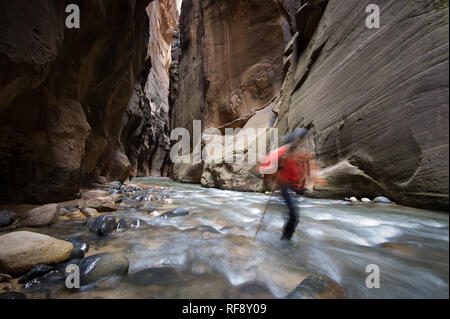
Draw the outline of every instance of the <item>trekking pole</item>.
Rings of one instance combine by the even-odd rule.
[[[255,243],[258,234],[262,225],[264,218],[268,208],[270,202],[273,194],[275,190],[278,181],[279,173],[274,183],[274,186],[267,202],[263,213],[259,224],[258,226],[255,234],[253,240]]]

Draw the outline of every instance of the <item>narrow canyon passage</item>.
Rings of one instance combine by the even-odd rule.
[[[448,0],[68,0],[0,1],[0,232],[0,298],[60,299],[123,298],[294,298],[448,298],[449,243]],[[286,138],[299,130],[307,131],[300,141],[306,160],[294,185],[283,185],[279,178],[296,144]],[[264,156],[284,145],[289,147],[273,180],[259,171]],[[298,209],[300,220],[290,242],[280,241],[291,207]],[[68,265],[80,270],[81,289],[67,287]],[[68,28],[68,16],[79,21],[79,27]],[[373,28],[371,18],[380,15],[379,25]],[[261,220],[262,226],[256,241],[252,240]],[[73,4],[75,12],[66,11]]]

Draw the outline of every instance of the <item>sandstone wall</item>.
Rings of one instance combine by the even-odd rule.
[[[283,80],[283,53],[286,45],[289,41],[295,28],[295,23],[289,13],[294,13],[292,0],[287,7],[283,1],[273,0],[251,0],[213,1],[183,0],[180,22],[180,46],[178,66],[178,72],[175,77],[176,93],[171,112],[172,127],[185,127],[192,133],[192,120],[201,120],[203,129],[216,127],[222,130],[226,128],[242,128],[257,112],[267,108],[279,93]],[[179,181],[200,182],[202,165],[174,164],[172,175]],[[205,176],[202,183],[206,186],[227,187],[228,183],[211,183],[211,176]],[[204,171],[214,175],[215,166]],[[246,189],[245,183],[238,182],[245,188],[230,186],[239,189]]]
[[[297,14],[297,23],[300,35],[296,42],[296,52],[291,57],[291,67],[285,81],[277,125],[283,134],[301,126],[311,127],[316,153],[329,185],[312,191],[313,196],[340,197],[352,195],[372,197],[384,194],[397,202],[415,206],[442,209],[448,208],[448,138],[448,1],[366,1],[354,0],[344,1],[330,0],[321,18],[316,21],[312,18],[327,1],[313,1],[314,5],[302,8]],[[365,23],[365,7],[372,3],[379,4],[381,11],[381,29],[367,29]]]
[[[277,1],[201,1],[189,0],[184,2],[180,22],[181,48],[178,79],[178,92],[171,119],[173,125],[192,129],[192,119],[201,119],[205,127],[243,127],[249,123],[254,127],[276,126],[282,135],[299,127],[309,127],[312,133],[310,141],[328,184],[310,191],[311,196],[328,197],[361,196],[372,197],[385,195],[397,202],[420,207],[448,210],[448,1],[370,0],[317,0],[298,2],[284,1],[282,6]],[[258,189],[258,181],[248,167],[233,167],[221,163],[213,165],[193,166],[184,164],[174,165],[173,174],[177,179],[191,181],[201,175],[203,185],[247,190]],[[367,4],[376,3],[381,7],[381,29],[368,29],[365,24]],[[272,111],[276,122],[269,116],[261,116],[259,120],[250,122],[258,110]],[[304,5],[293,15],[294,4]],[[288,31],[297,33],[292,40]]]
[[[175,0],[154,0],[148,8],[150,35],[145,67],[134,85],[133,92],[123,117],[121,137],[121,142],[130,161],[135,176],[162,176],[167,175],[168,152],[170,148],[169,129],[169,68],[171,64],[171,47],[178,20],[178,14]]]
[[[19,0],[15,1],[0,1],[0,195],[0,199],[33,202],[45,202],[72,199],[83,181],[92,181],[102,176],[108,179],[123,179],[127,176],[130,165],[119,142],[123,111],[129,100],[136,76],[142,71],[148,43],[148,17],[145,9],[149,2],[145,0],[109,0],[107,4],[102,0],[83,0],[63,1],[41,0],[31,1]],[[81,11],[81,29],[65,29],[66,6],[70,3],[79,4]]]

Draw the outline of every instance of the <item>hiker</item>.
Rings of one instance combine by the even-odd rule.
[[[292,190],[299,195],[303,195],[306,189],[315,183],[320,181],[318,174],[319,168],[314,159],[314,156],[306,150],[304,143],[305,139],[309,132],[307,129],[302,128],[295,130],[291,133],[283,137],[283,142],[284,146],[271,153],[262,160],[263,164],[259,165],[260,174],[267,172],[278,162],[277,172],[270,175],[275,182],[275,187],[279,186],[283,197],[289,211],[289,217],[285,225],[281,239],[289,241],[292,237],[299,222],[299,213],[291,195]]]
[[[134,178],[134,174],[133,171],[130,171],[129,176],[129,180],[131,183],[133,176]]]

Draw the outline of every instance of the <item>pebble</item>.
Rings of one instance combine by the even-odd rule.
[[[362,197],[361,202],[369,203],[373,202],[368,198],[363,198]]]

